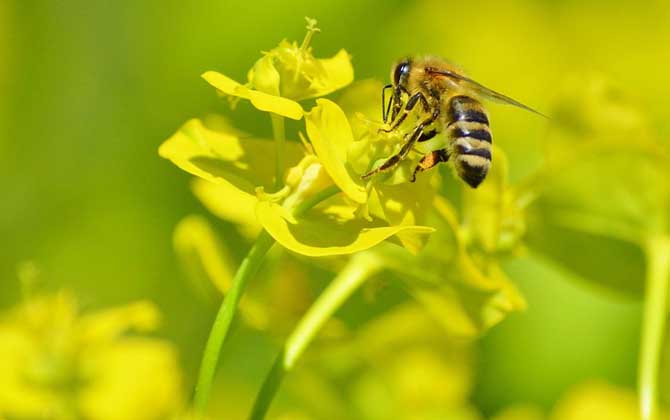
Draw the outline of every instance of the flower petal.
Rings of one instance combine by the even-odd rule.
[[[311,212],[308,216],[300,219],[299,223],[293,224],[283,208],[277,204],[266,201],[259,201],[255,212],[259,220],[268,233],[283,246],[292,251],[307,256],[326,256],[350,254],[368,249],[401,232],[413,231],[417,233],[429,234],[435,230],[431,228],[420,226],[378,226],[362,220],[352,219],[342,223],[336,223],[331,215],[323,213]]]
[[[209,71],[201,75],[205,80],[220,91],[225,94],[250,100],[253,106],[262,111],[271,112],[289,118],[296,120],[301,119],[304,113],[302,108],[299,103],[289,99],[255,90],[250,89],[220,73],[213,71]]]
[[[334,102],[324,99],[317,99],[317,105],[310,112],[305,114],[306,127],[309,137],[317,155],[335,183],[352,200],[359,203],[365,203],[367,196],[364,187],[352,177],[347,167],[347,149],[353,141],[353,135],[345,114]]]
[[[256,196],[247,193],[236,188],[231,184],[227,183],[219,183],[217,184],[200,179],[194,179],[191,185],[192,191],[204,206],[213,214],[222,219],[234,224],[241,234],[248,238],[255,238],[260,231],[261,227],[255,217],[255,208],[257,201]]]
[[[438,196],[435,200],[435,207],[441,217],[437,223],[437,233],[433,235],[425,250],[417,257],[410,258],[391,247],[379,248],[379,254],[389,268],[398,274],[406,283],[410,294],[416,298],[451,335],[461,337],[470,337],[478,335],[502,320],[508,313],[525,309],[525,300],[495,262],[481,264],[477,262],[467,253],[463,241],[463,236],[454,211],[446,200]]]
[[[350,55],[342,48],[337,54],[330,58],[317,60],[323,70],[323,74],[317,79],[318,84],[313,84],[313,89],[311,97],[324,96],[352,83],[354,76],[354,71],[351,62]]]
[[[226,292],[230,287],[235,269],[230,256],[226,252],[218,238],[207,221],[201,216],[192,215],[186,217],[179,222],[175,228],[173,239],[175,251],[181,262],[183,267],[187,272],[195,287],[203,292],[206,296],[210,294],[208,285],[212,284],[222,293]]]
[[[114,343],[87,354],[83,360],[89,381],[79,390],[76,398],[77,408],[82,418],[95,419],[128,419],[147,420],[169,416],[178,412],[182,406],[182,379],[179,368],[177,351],[172,345],[166,342],[148,338],[134,337],[127,337]]]
[[[187,122],[171,137],[162,144],[159,149],[159,156],[168,159],[183,170],[208,181],[216,183],[228,182],[240,190],[249,194],[255,194],[255,188],[261,186],[271,190],[274,184],[274,165],[267,162],[274,162],[274,156],[275,150],[273,142],[259,139],[247,138],[241,140],[238,136],[225,131],[214,130],[208,127],[199,119],[192,119]],[[304,153],[300,144],[288,141],[285,146],[286,161],[291,166],[297,163]]]
[[[372,187],[368,203],[370,213],[386,221],[391,225],[420,225],[425,223],[429,211],[432,207],[432,203],[435,196],[435,191],[430,174],[418,178],[415,183],[406,183],[391,185],[380,184]],[[398,233],[398,237],[401,242],[411,253],[416,254],[423,248],[428,238],[424,235],[411,231]]]

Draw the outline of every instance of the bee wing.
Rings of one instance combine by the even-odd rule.
[[[448,70],[442,69],[427,68],[426,71],[430,73],[441,75],[448,77],[457,81],[468,89],[485,98],[495,102],[512,105],[526,110],[546,118],[550,118],[545,115],[507,96],[492,90],[469,78]]]

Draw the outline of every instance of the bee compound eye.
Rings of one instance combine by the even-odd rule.
[[[409,62],[405,61],[403,61],[396,66],[394,73],[394,84],[398,85],[401,81],[401,77],[407,73],[408,73],[409,69]]]

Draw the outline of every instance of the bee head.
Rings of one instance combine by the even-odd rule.
[[[395,65],[392,72],[393,84],[397,86],[405,85],[407,83],[407,79],[410,71],[411,64],[411,60],[408,58],[404,58]]]

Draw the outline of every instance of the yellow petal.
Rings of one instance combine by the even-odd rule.
[[[478,335],[502,320],[508,313],[525,309],[525,301],[514,285],[495,262],[475,261],[466,249],[462,232],[455,212],[446,199],[436,196],[434,203],[434,207],[443,220],[435,220],[437,233],[433,235],[425,250],[416,258],[408,259],[406,255],[388,247],[380,248],[380,255],[384,257],[389,268],[397,272],[407,283],[409,291],[442,326],[449,335],[460,337],[470,337]]]
[[[225,94],[250,100],[253,106],[262,111],[271,112],[289,118],[296,120],[301,119],[304,113],[302,108],[299,103],[289,99],[255,90],[250,89],[231,79],[215,71],[209,71],[201,75],[205,80],[220,91]]]
[[[141,301],[123,306],[96,312],[82,317],[80,321],[81,335],[81,339],[86,342],[112,340],[117,338],[122,334],[130,330],[149,332],[156,329],[160,321],[160,314],[157,307],[151,302],[147,301]]]
[[[629,389],[609,384],[601,381],[591,380],[571,387],[557,403],[551,418],[563,420],[636,420],[640,419],[639,409],[635,392]],[[667,418],[664,414],[656,417],[662,419]]]
[[[280,85],[280,76],[274,65],[272,57],[270,55],[266,55],[259,59],[251,70],[248,76],[248,80],[254,80],[254,88],[259,91],[275,96],[280,96],[279,83]]]
[[[305,115],[306,127],[309,137],[317,155],[335,183],[347,196],[356,202],[361,203],[366,202],[366,193],[364,187],[352,177],[347,167],[347,149],[353,141],[353,135],[345,114],[334,102],[324,99],[317,99],[317,106]]]
[[[173,237],[175,251],[181,262],[197,289],[207,291],[207,287],[210,281],[222,294],[229,289],[235,269],[230,257],[207,221],[201,216],[191,215],[181,220],[176,226]]]
[[[291,224],[285,210],[279,205],[265,201],[259,201],[256,210],[256,215],[263,226],[274,239],[289,250],[306,256],[327,256],[349,254],[355,253],[372,247],[400,232],[414,231],[418,233],[429,234],[435,230],[431,228],[420,226],[380,226],[356,219],[341,223],[336,223],[328,215],[321,213],[315,216],[313,211],[309,216],[300,219],[299,223]]]
[[[192,190],[195,195],[208,210],[218,217],[234,224],[241,234],[248,238],[255,238],[260,231],[261,227],[255,217],[255,208],[257,201],[256,196],[247,193],[238,189],[227,183],[221,183],[217,184],[200,179],[194,179],[191,185]]]
[[[249,138],[240,139],[237,135],[229,132],[214,130],[207,126],[199,119],[192,119],[187,122],[171,137],[162,144],[159,149],[159,156],[170,160],[176,165],[185,171],[211,182],[218,183],[228,182],[240,190],[250,194],[255,194],[255,187],[262,186],[270,190],[274,184],[274,158],[275,150],[273,141]],[[295,165],[300,159],[304,153],[300,144],[288,141],[285,146],[286,161],[289,166]]]
[[[380,184],[373,187],[374,194],[370,194],[370,202],[378,201],[377,209],[371,208],[371,213],[379,212],[377,216],[387,221],[389,225],[419,225],[425,223],[427,214],[432,207],[432,203],[435,196],[435,191],[430,174],[426,174],[413,183],[405,183],[393,185]],[[414,254],[418,253],[424,246],[428,238],[424,235],[418,235],[412,231],[399,233],[398,237],[404,247]]]
[[[127,338],[87,355],[82,362],[88,374],[86,384],[78,391],[76,402],[83,418],[99,420],[121,420],[125,419],[148,420],[160,418],[170,418],[182,409],[182,380],[178,363],[177,352],[173,346],[159,340],[136,337]]]
[[[331,58],[317,60],[323,70],[323,75],[318,79],[319,85],[313,87],[317,88],[312,92],[312,97],[323,96],[333,92],[351,83],[354,78],[354,72],[349,54],[343,49]]]

